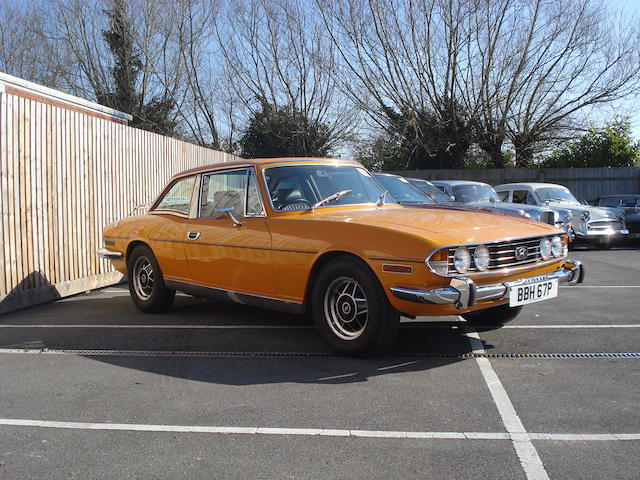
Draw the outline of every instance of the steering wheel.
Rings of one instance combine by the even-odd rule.
[[[279,210],[284,211],[304,210],[312,208],[312,203],[305,199],[301,198],[287,203]]]

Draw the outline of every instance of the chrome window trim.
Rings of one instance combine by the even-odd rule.
[[[184,212],[180,210],[168,209],[156,209],[157,206],[166,195],[172,187],[180,181],[193,176],[194,178],[194,185],[192,186],[191,201],[192,203],[195,188],[198,183],[198,174],[193,173],[189,175],[185,175],[175,179],[166,185],[150,206],[149,209],[148,214],[170,214],[185,218],[190,218],[190,213],[192,209],[192,204],[190,203],[188,210]]]
[[[263,218],[267,217],[266,212],[260,189],[259,180],[255,167],[249,167],[247,170],[245,195],[245,199],[244,218]],[[248,213],[247,210],[249,195],[249,178],[252,172],[255,178],[257,193],[258,198],[260,202],[261,209],[263,213],[255,214],[257,213]]]
[[[252,170],[256,178],[256,182],[258,181],[258,177],[254,167],[250,166],[236,166],[233,168],[208,171],[199,174],[200,178],[197,199],[196,198],[197,208],[195,218],[213,218],[211,217],[201,217],[202,193],[202,187],[204,183],[204,177],[207,176],[222,174],[226,174],[237,171],[245,171],[243,187],[245,191],[243,203],[243,214],[241,218],[264,218],[267,216],[264,207],[264,204],[261,197],[259,187],[258,188],[258,196],[262,209],[265,213],[263,214],[247,214],[248,192],[248,188],[249,172]]]
[[[559,261],[563,260],[568,256],[564,254],[560,257],[555,257],[545,261],[536,262],[517,267],[507,267],[500,269],[488,270],[481,272],[468,272],[461,274],[457,272],[445,275],[440,274],[431,268],[429,261],[434,254],[441,250],[462,246],[468,247],[482,244],[486,246],[507,242],[528,239],[534,240],[546,237],[561,236],[567,235],[564,233],[535,235],[531,236],[509,237],[494,241],[488,242],[474,242],[455,244],[444,245],[436,248],[429,253],[424,262],[430,272],[443,278],[449,278],[457,276],[489,276],[497,274],[503,274],[525,270],[550,264]]]
[[[293,163],[285,165],[270,165],[263,167],[261,172],[262,176],[262,181],[264,189],[268,198],[269,206],[274,213],[308,212],[313,211],[312,209],[302,210],[283,211],[275,209],[272,200],[265,176],[265,172],[271,168],[282,167],[307,166],[312,165],[327,165],[327,163],[320,161],[316,162],[310,161],[306,163]],[[314,210],[339,207],[362,206],[373,206],[378,204],[374,202],[368,202],[366,203],[345,204],[335,205],[325,205],[315,208]],[[349,166],[363,170],[367,173],[377,186],[382,187],[368,171],[365,167],[360,164],[355,164],[347,162],[343,163],[341,162],[334,165],[328,165],[337,167],[342,166]],[[392,205],[400,205],[399,203],[389,204]]]

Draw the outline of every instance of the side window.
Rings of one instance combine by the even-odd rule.
[[[177,181],[167,192],[153,210],[171,210],[188,214],[195,180],[195,176],[191,176]]]
[[[505,202],[508,200],[509,194],[510,193],[507,189],[507,191],[503,191],[497,192],[499,199],[501,202]]]
[[[513,197],[512,203],[518,203],[532,205],[537,205],[536,201],[531,192],[527,190],[517,190],[513,192]]]
[[[218,218],[223,215],[226,209],[230,209],[233,214],[238,217],[261,215],[264,213],[258,190],[257,181],[253,169],[244,169],[203,175],[200,199],[200,217],[207,217]]]
[[[254,170],[250,169],[248,173],[247,188],[247,200],[246,215],[249,216],[257,215],[259,216],[264,215],[264,211],[262,203],[260,198],[257,180]]]

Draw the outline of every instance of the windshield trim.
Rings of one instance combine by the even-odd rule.
[[[534,192],[539,201],[543,204],[548,201],[550,202],[555,201],[563,203],[567,203],[573,205],[581,205],[581,203],[576,199],[571,190],[566,187],[562,186],[557,186],[553,187],[543,187],[537,188]],[[574,200],[561,199],[557,198],[547,199],[543,199],[538,192],[542,190],[558,190],[568,192],[573,199]]]
[[[344,164],[340,163],[334,164],[329,164],[321,161],[315,162],[311,161],[309,162],[291,163],[285,164],[269,165],[261,168],[262,185],[268,201],[268,205],[271,211],[275,214],[284,214],[306,212],[310,212],[327,208],[360,206],[370,206],[372,205],[381,208],[376,202],[369,202],[349,204],[331,205],[323,205],[313,209],[285,211],[277,210],[274,206],[268,186],[265,174],[266,171],[272,168],[304,166],[316,165],[333,167],[348,166],[354,168],[361,169],[365,171],[377,186],[384,190],[380,184],[375,179],[371,173],[365,167],[360,164]],[[401,206],[394,198],[395,204],[385,202],[384,206],[391,205]]]

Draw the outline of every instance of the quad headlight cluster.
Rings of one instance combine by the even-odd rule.
[[[444,276],[457,273],[462,274],[469,272],[469,271],[478,273],[487,271],[490,267],[491,255],[489,248],[483,244],[478,245],[462,246],[442,249],[438,251],[428,259],[429,266],[434,272]],[[533,263],[536,258],[545,261],[554,258],[559,258],[567,254],[567,246],[566,241],[560,236],[555,236],[551,237],[545,237],[539,240],[539,257],[530,256],[529,251],[526,246],[522,252],[513,252],[517,262],[528,260]],[[519,253],[524,256],[519,259],[518,254]],[[455,272],[449,271],[452,266]],[[495,267],[499,267],[502,265],[496,264]],[[453,250],[452,258],[450,255]],[[531,246],[531,242],[527,245]]]
[[[486,246],[481,244],[475,247],[473,254],[473,257],[470,253],[468,248],[464,246],[460,246],[455,250],[453,260],[454,267],[458,273],[466,273],[473,263],[478,271],[485,271],[488,269],[490,261],[490,254],[489,250]]]

